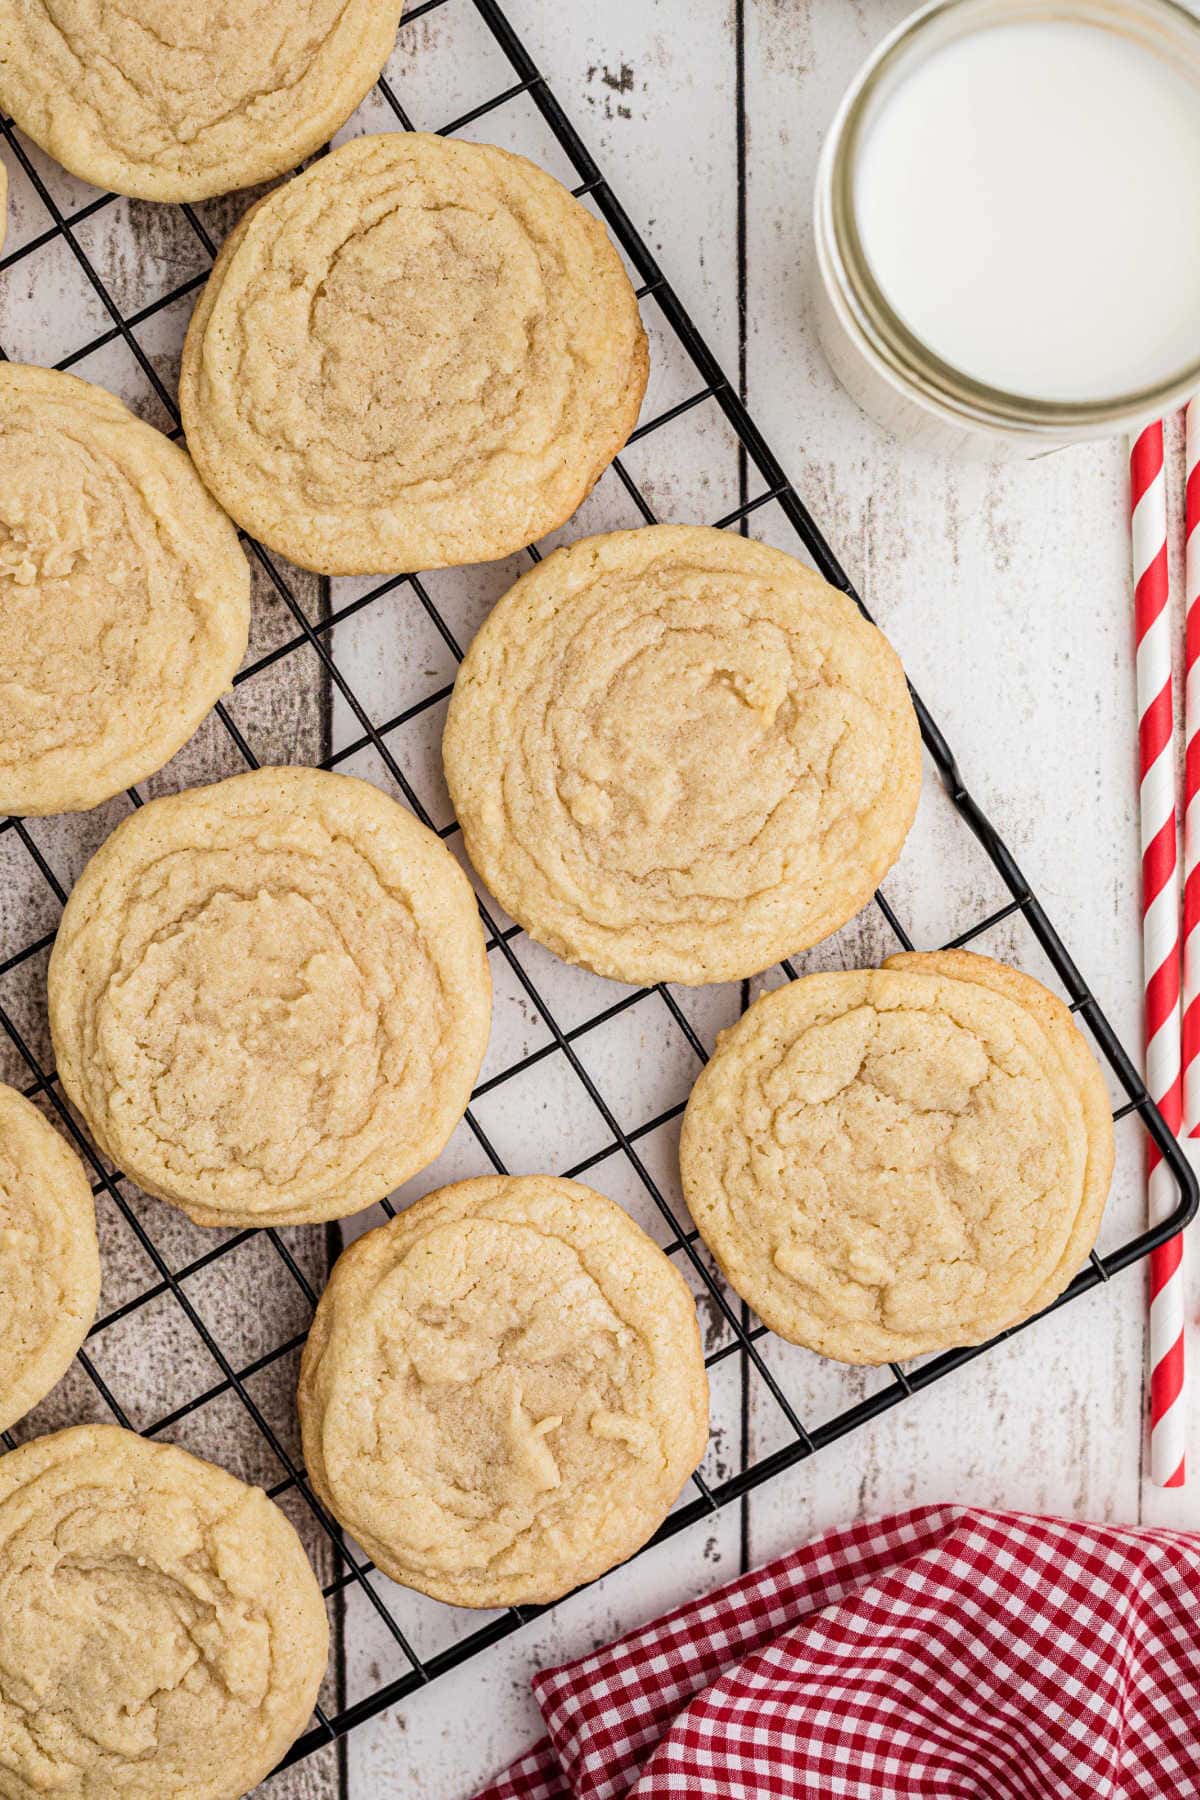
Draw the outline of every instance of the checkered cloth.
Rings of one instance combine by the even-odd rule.
[[[477,1800],[704,1800],[815,1796],[830,1800],[1103,1800],[1127,1796],[1188,1800],[1200,1798],[1200,1538],[1169,1530],[1113,1527],[934,1505],[831,1533],[571,1665],[540,1672],[532,1683],[549,1735]]]

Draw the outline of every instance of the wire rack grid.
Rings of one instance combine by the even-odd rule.
[[[221,1397],[232,1398],[246,1427],[263,1438],[280,1473],[267,1491],[299,1513],[324,1547],[325,1594],[334,1608],[351,1593],[394,1647],[401,1671],[349,1701],[341,1689],[322,1704],[283,1766],[305,1757],[513,1631],[543,1609],[508,1609],[431,1653],[420,1654],[400,1618],[407,1597],[381,1580],[313,1495],[288,1434],[256,1393],[255,1379],[296,1354],[306,1334],[302,1327],[248,1360],[238,1359],[195,1296],[194,1280],[257,1238],[297,1297],[306,1326],[319,1281],[293,1232],[228,1232],[182,1262],[169,1256],[117,1172],[106,1166],[79,1130],[32,1028],[5,996],[5,979],[38,966],[53,940],[52,920],[0,959],[0,1027],[24,1069],[22,1089],[51,1109],[94,1173],[94,1192],[109,1199],[143,1253],[146,1281],[98,1319],[77,1362],[109,1416],[153,1436],[172,1430]],[[624,1161],[659,1220],[662,1246],[682,1263],[722,1329],[708,1366],[737,1359],[747,1379],[761,1384],[783,1422],[779,1444],[716,1481],[700,1472],[653,1542],[680,1532],[951,1372],[991,1346],[960,1348],[907,1368],[892,1364],[886,1384],[818,1422],[806,1424],[763,1340],[766,1334],[720,1283],[680,1206],[652,1170],[643,1146],[682,1111],[683,1101],[627,1127],[593,1075],[580,1046],[588,1035],[646,1000],[647,989],[629,993],[565,1026],[518,952],[519,929],[501,919],[484,895],[480,904],[489,946],[536,1017],[544,1042],[479,1084],[464,1125],[485,1165],[504,1173],[506,1163],[480,1115],[480,1101],[531,1069],[556,1062],[568,1071],[603,1129],[603,1144],[561,1172],[579,1177],[613,1156]],[[862,604],[746,408],[495,0],[427,0],[410,8],[400,32],[450,4],[470,5],[511,78],[440,129],[461,132],[522,98],[533,107],[574,172],[573,190],[604,218],[636,277],[639,301],[653,302],[693,374],[690,392],[637,426],[631,448],[704,405],[716,405],[738,445],[739,502],[712,523],[741,530],[763,509],[776,507],[819,572]],[[964,946],[1010,917],[1026,923],[1126,1097],[1113,1117],[1138,1117],[1170,1168],[1179,1198],[1170,1217],[1093,1257],[1056,1303],[1058,1307],[1138,1260],[1194,1217],[1197,1181],[1092,993],[1007,847],[966,789],[949,748],[919,697],[913,694],[925,746],[953,806],[986,853],[1008,898],[949,940]],[[275,598],[287,630],[238,672],[236,690],[302,652],[312,656],[345,726],[340,745],[320,757],[321,767],[341,767],[366,752],[419,817],[451,841],[457,827],[436,819],[392,746],[397,732],[445,704],[451,684],[441,681],[393,715],[377,721],[335,654],[336,627],[405,590],[455,660],[462,648],[428,581],[415,573],[380,581],[335,606],[327,582],[306,605],[297,575],[254,541],[245,540],[261,581]],[[99,326],[56,363],[70,369],[122,344],[178,436],[175,394],[137,333],[201,288],[217,243],[197,207],[180,208],[206,266],[142,304],[126,305],[87,248],[87,226],[117,201],[105,194],[74,207],[57,200],[36,157],[8,120],[0,120],[13,165],[21,170],[50,221],[0,261],[3,272],[53,246],[69,257],[85,287]],[[210,1361],[213,1378],[160,1416],[136,1419],[92,1352],[93,1339],[161,1301],[176,1307]],[[29,823],[11,817],[0,822],[0,848],[11,833],[46,890],[51,911],[62,906],[67,889]],[[696,1059],[703,1062],[705,1046],[680,997],[664,986],[653,992]],[[640,520],[653,523],[656,511],[629,467],[628,452],[614,463],[613,476]],[[231,703],[215,710],[236,757],[252,768],[259,761]],[[895,942],[911,949],[911,935],[882,891],[875,902]],[[388,78],[376,90],[394,125],[414,125]]]

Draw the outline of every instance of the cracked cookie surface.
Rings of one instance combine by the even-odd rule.
[[[306,1468],[325,1503],[391,1578],[445,1601],[479,1607],[548,1602],[630,1555],[653,1534],[703,1454],[707,1437],[708,1390],[694,1302],[680,1273],[622,1209],[592,1190],[564,1179],[538,1176],[475,1178],[432,1193],[342,1253],[318,1308],[302,1362],[299,1397]]]
[[[342,1217],[378,1200],[436,1156],[464,1112],[486,1046],[490,1017],[490,978],[474,892],[447,848],[403,807],[365,781],[306,768],[262,769],[151,802],[121,824],[83,870],[65,909],[48,970],[51,1026],[62,1082],[106,1154],[146,1191],[177,1204],[200,1224],[271,1225]]]
[[[248,186],[287,171],[325,143],[343,124],[377,78],[393,47],[401,9],[399,0],[171,0],[0,0],[0,104],[26,133],[73,173],[102,188],[154,201],[196,200]]]
[[[31,1102],[13,1088],[0,1084],[0,1431],[8,1428],[41,1400],[64,1374],[94,1320],[99,1294],[100,1274],[94,1206],[90,1184],[80,1159]]]
[[[0,1458],[0,1797],[13,1800],[53,1794],[64,1800],[238,1800],[266,1776],[306,1724],[317,1696],[328,1653],[328,1627],[320,1588],[291,1523],[263,1492],[172,1445],[145,1440],[116,1426],[87,1425],[32,1441]]]
[[[531,163],[498,148],[419,134],[388,133],[348,142],[251,209],[227,240],[190,323],[181,370],[180,401],[189,448],[213,494],[246,529],[303,567],[330,574],[406,571],[499,558],[557,527],[575,510],[630,433],[640,408],[648,367],[645,337],[632,287],[602,226],[558,182]]]
[[[898,955],[878,970],[810,975],[763,996],[722,1038],[687,1103],[680,1154],[685,1196],[696,1224],[734,1288],[779,1335],[846,1362],[877,1363],[983,1341],[1048,1305],[1080,1269],[1095,1241],[1113,1167],[1113,1128],[1101,1070],[1062,1002],[1032,978],[971,952]]]
[[[443,744],[447,779],[474,867],[507,911],[555,954],[621,981],[702,983],[746,977],[828,935],[862,907],[898,855],[916,809],[921,773],[919,733],[900,664],[889,644],[848,599],[783,551],[707,527],[655,526],[582,540],[546,558],[500,601],[476,636],[457,677]]]
[[[186,453],[104,390],[63,372],[0,362],[0,813],[42,814],[90,808],[162,767],[188,739],[231,681],[248,644],[250,572],[233,527],[207,493]]]

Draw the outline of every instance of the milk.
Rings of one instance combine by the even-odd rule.
[[[1177,376],[1200,357],[1200,89],[1169,61],[1119,32],[1083,22],[1045,17],[990,25],[943,44],[897,77],[879,99],[859,145],[853,189],[858,233],[868,266],[893,311],[934,354],[981,383],[1039,401],[1090,402],[1126,395]]]

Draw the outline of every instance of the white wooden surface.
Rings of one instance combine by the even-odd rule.
[[[1005,833],[1111,1017],[1131,1045],[1140,1043],[1132,654],[1123,447],[1112,444],[1073,450],[1031,465],[953,470],[888,442],[837,389],[823,363],[807,307],[811,185],[820,141],[843,85],[877,39],[911,8],[901,0],[609,0],[605,6],[511,0],[509,13],[731,375],[742,369],[750,405],[948,734],[973,789]],[[1143,1274],[1134,1271],[801,1466],[722,1518],[650,1553],[351,1738],[348,1764],[353,1795],[465,1796],[539,1731],[527,1684],[535,1666],[575,1654],[833,1523],[939,1497],[1101,1518],[1200,1524],[1199,1486],[1168,1497],[1142,1484]],[[919,942],[952,934],[1003,898],[954,818],[932,794],[888,893]],[[686,444],[676,480],[655,461],[656,505],[666,518],[715,517],[725,500],[703,486],[703,445]],[[866,1388],[781,1346],[774,1361],[820,1416]],[[1141,1216],[1140,1144],[1127,1124],[1106,1234],[1126,1233]],[[711,1469],[738,1467],[739,1393],[722,1377],[713,1407],[722,1439]],[[450,6],[414,27],[413,57],[453,58],[457,25]],[[867,960],[891,947],[874,923],[847,931],[813,962]],[[1029,936],[1002,928],[982,945],[1042,970]],[[751,1397],[749,1454],[771,1443],[775,1420]],[[588,1177],[620,1198],[632,1197],[615,1162]],[[616,1088],[623,1079],[624,1042],[594,1065]],[[724,1019],[719,995],[708,995],[695,1012],[710,1031]],[[741,82],[744,256],[739,266],[739,78]],[[636,1080],[647,1082],[657,1043],[646,1041]]]
[[[1132,654],[1122,446],[1095,445],[1028,465],[953,470],[887,442],[835,387],[816,346],[807,304],[810,192],[818,145],[843,85],[869,48],[909,8],[903,0],[507,0],[510,15],[754,412],[957,750],[967,781],[1001,827],[1126,1043],[1140,1042]],[[389,1796],[466,1797],[538,1732],[528,1679],[536,1665],[575,1654],[835,1522],[941,1497],[1102,1518],[1200,1524],[1200,1483],[1180,1495],[1155,1494],[1142,1483],[1143,1274],[1133,1271],[817,1456],[737,1507],[638,1560],[351,1736],[343,1769],[351,1800]],[[1006,897],[930,778],[916,830],[886,891],[919,944],[949,938]],[[418,125],[439,126],[511,79],[482,38],[469,0],[451,1],[403,31],[389,76]],[[610,1107],[630,1130],[685,1097],[696,1061],[663,1005],[652,998],[579,1040],[578,1050]],[[603,1147],[610,1134],[556,1057],[481,1099],[476,1112],[512,1168],[568,1167]],[[405,590],[336,628],[336,655],[379,721],[452,678],[452,657]],[[739,471],[728,437],[709,407],[628,456],[662,518],[710,520],[737,502]],[[49,362],[86,338],[79,311],[96,307],[57,248],[0,276],[0,340],[9,353]],[[163,208],[101,214],[87,243],[131,307],[192,273],[196,245]],[[714,1373],[714,1434],[705,1473],[718,1480],[780,1440],[777,1410],[731,1358]],[[313,698],[286,663],[260,711],[239,691],[260,754],[310,759]],[[767,1340],[763,1352],[808,1421],[830,1416],[876,1382]],[[548,1030],[495,952],[496,1028],[484,1076],[511,1066],[547,1041]],[[620,992],[519,942],[519,954],[565,1028],[599,1011]],[[345,1689],[352,1700],[403,1671],[402,1659],[365,1606],[351,1601],[346,1618]],[[431,596],[462,640],[518,569],[513,565],[430,579]],[[449,819],[435,754],[441,713],[433,710],[389,738],[435,817]],[[1131,1123],[1119,1131],[1120,1161],[1104,1239],[1127,1236],[1141,1218],[1140,1144]],[[479,1622],[380,1585],[419,1649],[436,1649]],[[468,131],[531,153],[566,174],[526,101]],[[872,961],[895,947],[874,911],[808,959],[811,966]],[[616,1153],[587,1174],[664,1238],[669,1235],[627,1160]],[[650,319],[656,363],[647,417],[696,386]],[[715,988],[678,997],[706,1041],[738,1010],[739,993]],[[115,346],[79,369],[157,415]],[[412,1192],[488,1165],[465,1128]],[[677,1198],[673,1126],[641,1138],[638,1149],[670,1200]],[[566,535],[634,520],[609,477]],[[141,338],[168,380],[189,306],[155,320]],[[1024,929],[1000,927],[981,946],[1045,973]],[[62,843],[64,880],[121,809]],[[217,749],[163,776],[166,786],[224,771]],[[259,1341],[252,1283],[238,1325],[253,1356]],[[175,1372],[191,1353],[171,1337],[153,1366]],[[383,106],[369,99],[347,130],[386,126]],[[334,746],[359,735],[343,704],[334,703]],[[311,1790],[293,1774],[267,1785],[278,1800]],[[281,630],[261,595],[260,650]],[[144,1369],[147,1338],[130,1335],[125,1364]],[[791,547],[767,508],[752,529]],[[387,783],[369,754],[343,765]],[[172,1214],[180,1261],[198,1251]],[[0,892],[0,925],[25,902]],[[205,212],[218,236],[236,211]],[[156,1394],[146,1416],[159,1417],[173,1397]],[[721,1323],[707,1304],[705,1326],[714,1345]],[[210,1454],[232,1445],[214,1425]],[[70,1388],[67,1413],[91,1403]],[[357,590],[334,583],[335,608]]]

